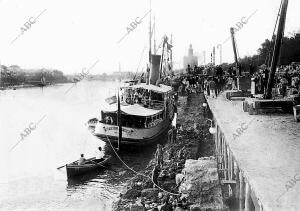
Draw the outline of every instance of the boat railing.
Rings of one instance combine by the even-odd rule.
[[[142,104],[145,105],[146,105],[150,108],[159,109],[163,108],[164,104],[164,101],[154,100],[152,100],[142,99]]]
[[[141,104],[146,107],[150,108],[159,109],[163,108],[164,105],[164,101],[156,100],[141,98],[140,99],[138,98],[131,98],[127,97],[129,98],[122,98],[122,103],[131,104],[136,104],[134,103]]]

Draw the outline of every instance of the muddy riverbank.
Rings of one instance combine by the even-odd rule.
[[[155,210],[163,205],[170,208],[170,210],[176,210],[193,209],[195,199],[184,194],[178,189],[184,189],[182,186],[184,182],[181,178],[182,170],[190,164],[198,160],[208,160],[215,164],[215,160],[213,156],[214,152],[214,144],[213,137],[209,132],[210,124],[206,121],[209,114],[205,113],[202,105],[205,101],[203,94],[191,94],[189,97],[181,96],[178,100],[178,114],[177,123],[181,126],[177,133],[177,139],[175,143],[166,143],[163,148],[163,156],[164,160],[163,167],[159,170],[158,182],[159,188],[155,187],[151,179],[152,172],[156,164],[156,161],[153,154],[153,158],[149,163],[143,172],[139,175],[134,176],[128,183],[128,187],[125,193],[121,195],[120,200],[114,205],[114,210]],[[214,199],[210,196],[215,194],[202,194],[202,203],[207,202],[211,203]],[[214,169],[215,181],[218,187],[218,179],[215,167]],[[217,201],[222,197],[218,195]]]

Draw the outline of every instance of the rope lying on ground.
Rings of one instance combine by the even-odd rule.
[[[140,173],[136,171],[132,168],[127,165],[118,154],[115,150],[108,136],[106,134],[106,137],[109,142],[111,146],[111,147],[118,158],[126,167],[137,175],[140,175],[145,177],[151,180],[151,181],[156,187],[162,191],[172,195],[179,196],[182,194],[174,193],[170,192],[160,187],[156,184],[155,183],[149,176],[142,173]]]

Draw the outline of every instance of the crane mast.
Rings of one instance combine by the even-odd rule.
[[[230,29],[232,42],[234,55],[235,63],[236,65],[237,71],[236,73],[238,78],[240,75],[240,70],[238,61],[237,48],[235,37],[235,34],[234,29],[232,26]]]
[[[271,99],[272,97],[272,89],[274,85],[274,81],[275,73],[279,58],[284,31],[285,24],[286,18],[287,9],[288,5],[288,0],[282,0],[281,12],[279,22],[278,29],[274,46],[272,59],[270,72],[269,75],[266,93],[264,97],[266,99]]]

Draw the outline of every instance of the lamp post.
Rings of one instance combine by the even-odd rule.
[[[209,131],[211,134],[215,134],[216,133],[216,129],[217,128],[213,127],[213,120],[209,119],[206,120],[209,121],[210,121],[210,126]]]

